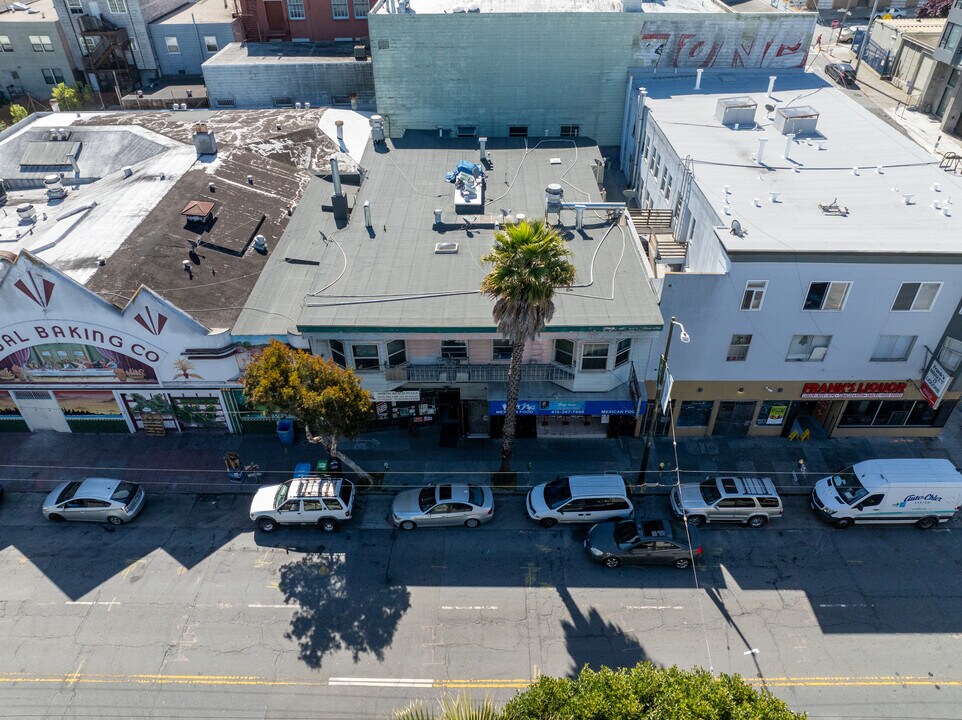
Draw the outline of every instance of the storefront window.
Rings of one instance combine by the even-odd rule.
[[[913,401],[883,401],[881,404],[873,425],[880,426],[897,426],[904,425],[908,417],[914,403]]]
[[[872,425],[881,402],[877,401],[861,400],[859,401],[850,401],[847,405],[841,419],[840,426],[867,426]]]
[[[683,401],[681,405],[677,422],[677,427],[707,427],[713,407],[713,401]]]
[[[956,404],[956,401],[948,401],[941,404],[937,410],[933,410],[925,401],[850,401],[841,419],[840,426],[847,427],[871,426],[876,427],[943,427]]]
[[[783,424],[788,413],[791,403],[787,401],[764,401],[761,405],[756,421],[756,425],[763,426],[779,426]]]

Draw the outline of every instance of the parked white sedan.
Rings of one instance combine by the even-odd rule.
[[[493,518],[494,503],[492,490],[488,487],[469,484],[440,484],[404,491],[396,496],[392,505],[392,521],[395,526],[405,530],[410,530],[420,526],[454,526],[461,525],[471,528],[477,527]]]

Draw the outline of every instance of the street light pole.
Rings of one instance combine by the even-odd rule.
[[[672,316],[669,325],[669,329],[664,352],[660,357],[658,371],[656,378],[656,389],[654,405],[649,411],[645,445],[640,468],[640,480],[645,479],[648,468],[660,406],[661,395],[663,390],[674,327],[677,325],[681,330],[679,339],[684,343],[690,342],[690,338],[683,325]]]
[[[874,25],[876,12],[879,4],[879,0],[874,0],[872,10],[869,19],[869,23],[861,42],[860,45],[855,68],[856,79],[858,72],[870,35],[870,33]]]

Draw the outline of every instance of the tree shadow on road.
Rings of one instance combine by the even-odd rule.
[[[358,663],[362,654],[371,654],[380,661],[384,659],[384,652],[391,644],[400,619],[410,607],[410,593],[404,585],[371,586],[371,577],[352,585],[352,575],[343,559],[329,553],[314,553],[281,567],[279,587],[288,603],[298,605],[286,637],[298,643],[300,659],[311,669],[320,669],[325,656],[344,649],[351,652],[354,662]]]
[[[620,627],[604,619],[593,606],[585,615],[577,605],[566,587],[559,586],[557,590],[572,620],[562,620],[561,625],[564,632],[567,649],[573,665],[571,676],[576,676],[586,665],[597,670],[604,666],[612,668],[633,667],[639,663],[649,659],[638,641]]]

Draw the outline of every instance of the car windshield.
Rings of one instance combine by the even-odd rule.
[[[673,538],[680,539],[686,539],[688,536],[688,528],[685,523],[675,520],[670,520],[668,523]]]
[[[284,504],[288,496],[290,488],[291,480],[281,484],[278,489],[274,501],[274,507],[277,508]]]
[[[614,540],[621,549],[626,549],[634,546],[638,540],[638,530],[634,521],[622,521],[616,523],[614,527]]]
[[[710,505],[712,504],[721,498],[721,494],[717,487],[717,484],[715,480],[711,478],[701,483],[700,488],[701,494],[705,503]]]
[[[353,485],[350,481],[342,480],[339,495],[343,502],[345,507],[350,505],[351,495]]]
[[[565,477],[546,483],[544,490],[544,498],[548,507],[555,510],[571,498],[571,494],[569,480]]]
[[[849,471],[843,472],[832,477],[832,482],[842,500],[846,503],[850,505],[856,502],[867,495],[868,491],[860,482],[854,472]]]
[[[468,497],[469,502],[475,506],[481,507],[484,503],[484,494],[481,487],[469,484],[468,489],[469,496]]]
[[[82,482],[69,482],[58,497],[56,501],[57,504],[67,501],[74,497]]]
[[[419,494],[418,501],[419,506],[422,512],[426,512],[435,505],[436,489],[433,485],[422,489]]]
[[[125,505],[132,500],[136,494],[139,486],[129,482],[120,482],[115,490],[112,494],[110,499]]]

